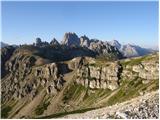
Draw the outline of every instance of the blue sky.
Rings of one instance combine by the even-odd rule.
[[[10,44],[14,44],[33,43],[36,37],[42,38],[42,40],[50,42],[53,37],[54,37],[61,41],[65,32],[75,32],[79,36],[86,34],[90,38],[97,38],[101,40],[106,41],[116,39],[120,42],[125,44],[128,43],[135,44],[148,47],[158,45],[158,2],[81,2],[56,2],[52,1],[48,2],[35,2],[2,2],[2,41]]]

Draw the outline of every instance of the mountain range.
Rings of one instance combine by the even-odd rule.
[[[1,43],[1,48],[3,48],[10,45],[6,44],[8,43],[1,42],[0,45]]]
[[[42,42],[40,38],[38,38],[40,43],[41,44],[36,44],[37,46],[48,45],[64,45],[69,47],[73,47],[73,46],[86,48],[96,52],[96,53],[100,53],[104,55],[105,54],[109,51],[113,51],[114,48],[116,52],[117,48],[119,52],[125,57],[136,57],[145,55],[153,53],[157,51],[157,50],[146,48],[141,47],[137,45],[133,45],[129,44],[123,45],[116,40],[108,41],[103,42],[102,40],[94,39],[90,39],[85,35],[80,37],[80,38],[75,34],[77,33],[67,32],[69,33],[65,33],[65,34],[62,41],[60,43],[55,39],[57,38],[53,38],[50,43],[46,42]],[[2,42],[1,43],[1,48],[6,47],[4,46],[9,46],[9,44]],[[16,46],[15,44],[14,46]],[[38,43],[38,40],[37,41]]]
[[[1,117],[4,118],[56,118],[62,117],[66,118],[68,114],[73,114],[77,113],[77,117],[81,118],[78,113],[83,113],[89,111],[97,109],[96,113],[92,112],[91,117],[110,118],[143,118],[158,119],[158,104],[157,92],[159,88],[159,52],[147,53],[147,54],[142,51],[137,51],[144,49],[137,46],[129,45],[131,47],[124,47],[127,45],[121,45],[118,41],[106,42],[96,39],[89,39],[86,35],[79,37],[74,33],[69,32],[64,35],[63,40],[59,43],[54,37],[50,43],[41,40],[41,38],[36,38],[35,43],[28,45],[11,46],[12,45],[1,48]],[[132,52],[126,52],[131,53],[133,58],[127,57],[122,49]],[[103,111],[103,107],[107,107],[106,110],[110,111],[108,115],[105,111],[99,116],[98,111]],[[137,102],[138,96],[142,96],[140,98],[141,100],[145,96],[145,100]],[[152,97],[146,98],[146,92],[148,96],[155,96],[156,98],[152,100]],[[91,115],[82,115],[82,118],[87,118]],[[140,57],[133,57],[133,55],[137,56],[137,54]],[[126,101],[129,103],[127,107]],[[134,102],[132,103],[133,98]]]

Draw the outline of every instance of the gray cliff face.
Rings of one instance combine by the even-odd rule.
[[[122,65],[125,63],[117,62],[105,63],[102,65],[95,64],[95,62],[86,64],[84,64],[77,70],[76,77],[77,77],[76,82],[86,87],[92,88],[92,89],[96,88],[100,88],[105,89],[107,88],[111,90],[117,89],[120,85],[120,82],[123,80],[121,79],[130,81],[135,79],[142,79],[142,81],[144,84],[149,82],[153,80],[157,80],[159,79],[159,75],[158,66],[159,66],[158,59],[155,59],[153,54],[153,58],[150,58],[150,60],[141,60],[141,58],[136,58],[132,61],[141,61],[138,63],[133,64],[131,61],[133,60],[126,61],[126,65]],[[128,65],[127,63],[128,61]]]
[[[3,78],[7,73],[5,66],[6,62],[9,60],[16,48],[12,46],[8,46],[6,47],[1,49],[1,77]]]
[[[70,33],[65,33],[64,37],[62,41],[62,44],[68,46],[79,46],[80,45],[80,41],[77,35],[74,33],[68,32]]]
[[[107,52],[111,51],[112,47],[109,45],[104,44],[102,41],[96,40],[92,40],[92,42],[91,42],[89,47],[90,49],[95,51],[99,53],[109,53]]]
[[[100,66],[102,67],[96,66],[97,67],[90,65],[86,66],[82,66],[82,68],[78,69],[77,74],[77,83],[81,84],[85,86],[93,89],[96,88],[100,88],[105,89],[107,88],[113,90],[117,88],[118,88],[119,84],[119,73],[121,69],[120,63],[119,65],[116,61],[115,63],[111,63],[106,66]]]
[[[80,46],[85,47],[87,47],[88,49],[90,42],[88,37],[84,35],[85,36],[81,36],[80,39]]]
[[[46,90],[49,95],[50,94],[54,95],[58,92],[56,91],[60,91],[64,83],[64,81],[59,72],[57,64],[53,63],[48,64],[39,66],[36,66],[35,64],[37,60],[38,59],[34,57],[29,55],[25,55],[19,54],[21,55],[16,54],[6,63],[6,67],[8,72],[8,76],[5,77],[5,79],[2,79],[2,102],[7,101],[13,96],[16,99],[20,99],[26,96],[30,96],[31,99],[33,99],[37,94],[39,88],[47,89]]]
[[[158,67],[159,65],[157,57],[156,59],[154,59],[154,55],[153,58],[149,60],[143,61],[138,64],[129,65],[131,64],[129,64],[124,66],[124,69],[122,73],[122,77],[125,79],[132,80],[139,78],[143,80],[142,81],[143,83],[147,83],[151,81],[152,80],[157,80],[159,79],[159,75],[158,72],[159,74]]]
[[[95,39],[90,39],[86,36],[85,35],[80,37],[79,39],[78,36],[74,33],[72,33],[68,32],[70,33],[65,33],[62,43],[62,45],[65,45],[70,47],[77,46],[82,47],[88,49],[92,51],[96,54],[100,56],[103,56],[112,58],[117,57],[117,58],[121,58],[123,57],[121,53],[119,51],[115,46],[112,46],[108,43]]]

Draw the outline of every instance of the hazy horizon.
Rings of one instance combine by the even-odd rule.
[[[2,1],[2,41],[9,44],[23,44],[27,43],[30,44],[35,42],[36,37],[40,37],[44,41],[50,42],[54,37],[60,42],[62,39],[65,32],[75,32],[79,37],[83,35],[87,35],[90,39],[95,38],[104,41],[110,41],[114,39],[118,40],[120,43],[125,44],[129,43],[138,45],[144,47],[158,46],[158,2],[155,1],[151,2],[106,2],[61,2],[57,2],[53,1],[47,2],[12,2]]]

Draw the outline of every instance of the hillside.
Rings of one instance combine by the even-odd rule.
[[[156,91],[154,92],[148,93],[144,95],[134,98],[133,99],[122,103],[118,103],[115,105],[98,109],[96,110],[91,110],[91,111],[79,114],[66,115],[66,116],[60,118],[63,119],[65,118],[70,119],[106,119],[155,119],[159,117],[159,113],[158,109],[159,105],[159,95],[158,91]]]
[[[111,105],[128,100],[148,92],[154,91],[158,89],[158,53],[142,57],[113,61],[107,59],[102,57],[98,57],[96,58],[88,56],[83,56],[75,57],[65,56],[71,58],[57,62],[54,57],[54,53],[58,48],[32,46],[21,46],[15,50],[11,51],[10,56],[4,61],[5,65],[5,73],[2,79],[2,118],[50,118],[59,117],[63,115],[83,112]],[[53,53],[49,55],[40,52],[48,51],[45,53],[52,52],[53,48]],[[4,53],[3,58],[6,58]],[[78,52],[75,49],[74,52]]]
[[[159,73],[158,69],[159,61],[159,57],[158,53],[155,53],[144,56],[126,59],[116,47],[111,45],[108,43],[95,39],[90,39],[86,36],[81,36],[80,38],[74,33],[68,33],[65,34],[61,44],[54,38],[50,43],[43,41],[39,38],[36,39],[36,42],[30,45],[8,46],[1,49],[1,60],[2,64],[1,69],[1,88],[2,118],[51,118],[60,117],[68,114],[79,113],[112,105],[126,101],[147,93],[158,90],[159,86]]]

